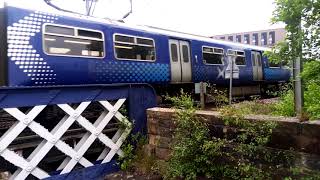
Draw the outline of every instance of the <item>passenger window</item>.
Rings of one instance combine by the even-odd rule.
[[[236,51],[236,55],[235,64],[238,65],[246,65],[246,61],[244,52],[242,51]]]
[[[120,59],[137,60],[150,61],[154,61],[155,59],[155,49],[154,40],[152,39],[145,38],[132,36],[120,35],[115,35],[114,38],[114,46],[115,50],[116,58]]]
[[[46,25],[44,33],[44,50],[47,54],[52,55],[68,56],[83,57],[87,57],[100,58],[104,56],[104,45],[103,36],[101,32],[86,30],[82,30],[74,28],[56,26],[50,25]],[[78,33],[78,35],[74,35],[75,29]]]
[[[183,57],[183,61],[187,63],[188,61],[189,63],[189,49],[187,45],[183,45],[182,48]]]
[[[177,49],[178,51],[177,46],[176,44],[171,44],[171,54],[172,58],[171,56],[173,62],[178,62],[178,54]]]
[[[46,25],[45,28],[45,33],[51,33],[61,35],[68,35],[73,36],[75,35],[74,30],[74,28],[64,27],[57,26],[51,25]]]
[[[85,30],[80,30],[79,28],[78,32],[78,36],[93,38],[102,39],[102,34],[100,32],[96,32]]]
[[[223,64],[223,62],[224,50],[220,48],[208,47],[203,47],[202,51],[203,59],[204,63],[207,64],[211,64],[216,65]]]

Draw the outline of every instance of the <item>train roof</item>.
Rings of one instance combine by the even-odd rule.
[[[51,8],[49,13],[54,13],[58,15],[70,17],[79,19],[84,20],[96,22],[107,24],[114,25],[121,27],[137,30],[144,31],[157,34],[165,35],[174,37],[187,39],[194,40],[204,41],[206,42],[219,44],[234,47],[232,48],[247,49],[251,49],[263,51],[270,51],[271,49],[269,48],[258,46],[244,44],[227,41],[219,40],[215,39],[205,36],[198,35],[182,32],[175,31],[161,28],[144,25],[139,25],[131,24],[123,22],[117,20],[113,20],[105,18],[100,18],[89,16],[60,11],[54,9],[50,7]],[[18,4],[10,4],[10,1],[7,1],[7,5],[17,7],[24,9],[27,9],[24,7],[20,7],[16,5]],[[35,10],[33,9],[28,9],[31,10]]]

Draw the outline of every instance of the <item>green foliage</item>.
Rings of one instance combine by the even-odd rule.
[[[302,73],[302,79],[305,84],[304,94],[305,98],[305,105],[304,112],[301,116],[308,116],[312,119],[318,119],[320,115],[319,111],[320,107],[319,103],[320,95],[318,92],[319,88],[318,86],[320,77],[319,71],[320,71],[320,61],[316,61],[320,59],[320,51],[318,50],[320,45],[320,1],[310,0],[275,0],[276,9],[274,10],[272,22],[276,23],[281,22],[286,24],[286,30],[287,32],[285,41],[278,44],[273,48],[272,52],[268,52],[266,53],[272,61],[279,62],[284,60],[291,64],[296,58],[301,57],[304,64],[304,69]],[[289,116],[294,116],[295,114],[294,110],[293,91],[289,90],[286,94],[282,96],[282,101],[276,106],[278,114]]]
[[[295,116],[294,101],[294,97],[293,90],[288,90],[287,92],[280,97],[281,98],[280,102],[275,105],[275,114],[278,115],[288,116],[292,117]]]
[[[279,45],[275,47],[275,51],[280,57],[285,58],[279,60],[292,60],[298,57],[301,57],[302,48],[304,49],[303,54],[305,59],[319,59],[320,54],[317,50],[320,44],[320,20],[320,2],[312,0],[275,0],[276,9],[273,13],[273,17],[272,21],[275,23],[281,22],[286,24],[286,42]]]
[[[275,110],[275,106],[274,103],[267,103],[263,101],[255,100],[251,101],[245,101],[232,105],[238,109],[238,111],[241,111],[241,114],[257,114],[271,115],[273,114]]]
[[[312,83],[319,83],[320,81],[320,62],[318,61],[313,61],[315,60],[307,62],[304,65],[304,69],[302,73],[302,77],[303,79],[307,84]]]
[[[214,85],[209,85],[207,91],[208,91],[207,94],[208,98],[211,99],[216,106],[217,107],[222,107],[222,106],[227,104],[229,100],[228,97],[227,90],[225,89],[219,89]]]
[[[300,118],[313,120],[320,119],[320,103],[319,105],[320,99],[320,85],[318,82],[320,77],[319,76],[319,72],[315,72],[318,67],[320,67],[320,62],[308,62],[305,67],[307,67],[306,68],[303,74],[306,80],[305,84],[304,99],[304,111],[303,116],[306,116],[304,117],[300,117]],[[276,103],[274,107],[274,114],[278,115],[289,116],[295,116],[294,101],[294,94],[292,89],[289,89],[280,94],[280,102]]]
[[[205,171],[210,167],[211,163],[206,155],[203,151],[212,148],[207,142],[210,140],[208,135],[209,131],[206,124],[202,123],[199,119],[195,117],[195,113],[196,109],[193,105],[194,104],[190,96],[182,92],[182,96],[178,97],[167,98],[172,101],[177,110],[175,119],[177,123],[176,131],[174,141],[173,150],[173,154],[169,162],[169,167],[166,176],[167,178],[182,177],[189,179],[194,179],[200,174],[205,174]],[[217,151],[212,151],[213,153]]]
[[[228,130],[223,137],[216,136],[212,137],[209,132],[209,127],[203,119],[196,118],[195,113],[196,109],[193,105],[192,99],[187,94],[183,94],[179,97],[170,98],[176,106],[177,110],[175,119],[177,127],[175,133],[174,142],[172,145],[173,152],[169,161],[165,177],[169,179],[179,178],[188,179],[195,179],[198,177],[204,177],[218,179],[272,179],[273,171],[278,168],[273,165],[281,165],[291,163],[291,156],[284,153],[273,153],[267,150],[266,147],[271,137],[273,130],[276,126],[276,123],[267,121],[251,122],[244,118],[245,111],[241,108],[233,107],[226,107],[221,110],[225,126]]]
[[[136,161],[141,158],[141,156],[143,153],[141,152],[145,144],[147,144],[147,138],[140,133],[138,133],[130,135],[122,146],[123,156],[119,156],[118,159],[118,164],[120,165],[120,169],[125,171],[128,170],[132,170],[135,166]]]
[[[320,99],[320,85],[317,83],[309,83],[307,86],[304,97],[305,99],[305,110],[311,120],[320,119],[320,103],[319,105]]]

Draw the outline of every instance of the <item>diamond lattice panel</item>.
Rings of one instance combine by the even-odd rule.
[[[54,146],[60,151],[67,156],[60,165],[57,170],[61,170],[61,174],[70,172],[78,163],[84,167],[88,167],[93,165],[93,163],[86,159],[84,155],[92,144],[97,140],[106,146],[105,148],[99,156],[97,160],[102,160],[102,163],[110,162],[115,154],[124,155],[120,148],[123,142],[129,134],[131,130],[131,122],[121,114],[118,110],[122,106],[126,99],[120,99],[113,105],[107,101],[98,101],[104,108],[97,120],[93,123],[89,122],[86,118],[81,115],[84,112],[91,102],[83,102],[75,109],[68,104],[58,104],[57,106],[65,112],[65,115],[50,132],[43,126],[34,120],[45,108],[45,105],[36,106],[25,113],[17,108],[5,108],[4,110],[11,115],[17,120],[0,139],[0,153],[3,158],[18,167],[18,169],[11,177],[11,179],[26,179],[30,174],[40,179],[49,177],[49,173],[38,167],[39,164]],[[9,146],[19,135],[27,127],[43,139],[42,141],[26,159],[8,148]],[[87,131],[81,138],[74,148],[71,147],[61,139],[73,123],[76,123]],[[120,127],[112,138],[110,138],[102,132],[108,124],[112,118],[127,125],[125,129],[121,129]]]

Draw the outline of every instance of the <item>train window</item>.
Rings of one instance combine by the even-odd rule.
[[[74,36],[75,35],[74,30],[74,28],[65,27],[57,26],[50,25],[46,25],[45,28],[45,32],[48,33],[59,34],[63,35],[67,35]]]
[[[259,53],[257,54],[258,66],[262,66],[261,57],[261,55]]]
[[[114,41],[116,42],[125,43],[134,44],[134,37],[125,36],[117,35],[116,34]]]
[[[246,61],[244,52],[242,51],[236,51],[236,55],[235,64],[238,65],[246,65]]]
[[[252,65],[255,66],[256,66],[255,59],[255,55],[253,53],[251,56],[252,61]]]
[[[82,30],[78,29],[78,36],[87,37],[93,38],[102,39],[102,34],[99,32],[90,31],[86,30]]]
[[[78,32],[76,36],[66,32],[71,32],[64,29],[65,27],[61,27],[59,26],[55,27],[52,25],[46,25],[43,37],[44,38],[43,43],[44,52],[50,55],[64,56],[85,57],[96,58],[100,58],[104,57],[104,47],[103,34],[100,32],[88,30],[84,30],[76,28],[66,27],[66,29]],[[62,33],[57,30],[62,29]]]
[[[224,50],[220,48],[208,47],[203,47],[202,51],[203,56],[203,60],[205,64],[209,64],[216,65],[223,64],[223,62]]]
[[[187,63],[188,61],[189,63],[189,49],[187,45],[182,45],[182,51],[183,57],[183,61]]]
[[[121,59],[133,60],[150,61],[154,61],[155,59],[155,49],[154,40],[152,39],[139,37],[122,35],[117,35],[117,33],[114,37],[114,45],[116,58]]]
[[[172,58],[171,56],[173,62],[178,62],[178,52],[177,45],[175,44],[171,44],[171,54]]]
[[[137,38],[137,44],[140,45],[147,46],[151,46],[152,48],[153,44],[153,40],[147,39]]]

